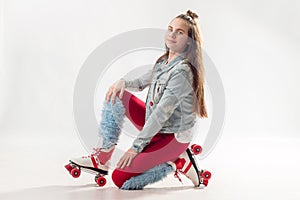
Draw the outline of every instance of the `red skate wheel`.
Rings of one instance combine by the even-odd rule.
[[[204,184],[207,188],[208,182],[208,180],[206,179],[203,180],[203,186]]]
[[[72,172],[70,171],[74,168],[69,164],[67,165],[65,165],[65,167],[69,172],[70,173]]]
[[[71,174],[74,178],[78,178],[79,177],[81,173],[80,169],[79,169],[76,168],[72,169],[70,173],[71,173]]]
[[[192,152],[196,155],[200,154],[202,151],[202,147],[199,145],[195,144],[194,143],[191,147]]]
[[[106,179],[102,176],[99,177],[99,179],[98,177],[96,181],[99,186],[102,187],[106,184]]]
[[[208,180],[211,178],[211,173],[208,171],[203,171],[205,172],[201,173],[201,177]]]

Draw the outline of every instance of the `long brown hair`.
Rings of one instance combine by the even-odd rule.
[[[194,101],[194,108],[197,115],[202,118],[208,118],[207,112],[204,95],[204,78],[205,72],[203,63],[202,46],[203,43],[201,34],[200,29],[197,23],[198,15],[192,11],[188,10],[185,14],[181,14],[176,17],[184,20],[189,28],[188,32],[188,36],[190,41],[183,53],[186,59],[188,60],[189,66],[193,74],[193,88],[195,96]],[[166,49],[166,53],[165,53],[159,58],[158,58],[157,62],[163,58],[168,57],[169,53],[169,48],[165,45]]]

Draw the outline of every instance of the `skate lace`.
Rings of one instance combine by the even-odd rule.
[[[178,170],[176,170],[174,174],[174,177],[178,179],[181,183],[183,183],[182,180],[179,175],[181,172]]]
[[[93,148],[93,152],[89,155],[85,156],[82,156],[82,158],[87,159],[85,158],[97,157],[100,155],[101,149],[102,148]]]
[[[175,179],[176,177],[182,184],[182,180],[179,175],[180,174],[184,172],[181,171],[185,163],[185,160],[181,158],[179,158],[175,161],[174,162],[175,164],[177,169],[176,170],[174,174]]]

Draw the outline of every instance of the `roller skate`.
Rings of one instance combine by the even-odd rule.
[[[208,171],[204,170],[200,170],[195,157],[195,155],[201,154],[202,150],[201,146],[194,144],[183,153],[173,162],[169,162],[167,163],[172,165],[175,170],[175,172],[174,176],[179,179],[182,183],[181,177],[180,179],[179,174],[183,174],[184,175],[191,180],[195,187],[200,188],[205,188],[208,184],[208,182],[211,177],[211,173]]]
[[[95,182],[101,187],[105,185],[106,183],[105,175],[108,175],[108,162],[110,159],[115,148],[115,146],[113,146],[108,149],[95,148],[93,153],[91,155],[87,156],[83,156],[78,158],[74,158],[70,160],[69,159],[69,164],[65,165],[65,167],[74,178],[78,178],[80,176],[81,172],[82,171],[89,172],[87,173],[95,174]]]

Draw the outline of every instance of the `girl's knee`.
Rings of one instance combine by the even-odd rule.
[[[129,178],[130,180],[131,176],[130,173],[125,172],[121,170],[115,169],[112,174],[112,179],[115,185],[119,188],[121,188],[125,181],[126,182]]]
[[[112,179],[115,185],[119,188],[121,188],[124,183],[132,177],[137,175],[137,173],[134,173],[126,172],[122,170],[115,169],[112,174]]]
[[[114,170],[112,174],[112,179],[115,185],[119,188],[121,188],[124,182],[123,180],[122,182],[122,173],[118,170]]]

